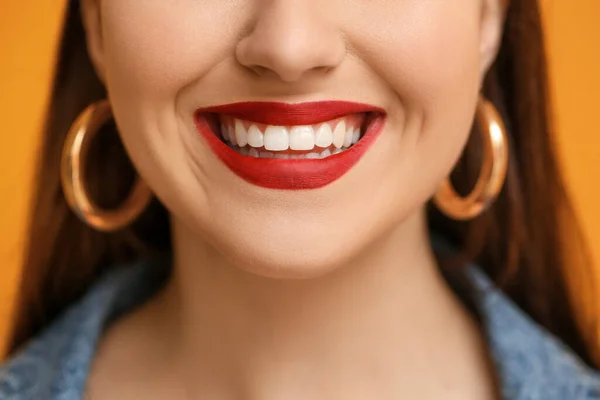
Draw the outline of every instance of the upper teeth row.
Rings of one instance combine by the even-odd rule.
[[[361,132],[359,127],[347,122],[343,119],[332,123],[328,122],[313,126],[308,125],[287,127],[270,125],[262,126],[263,130],[257,125],[237,119],[233,119],[230,124],[222,123],[221,128],[223,139],[232,144],[241,147],[248,145],[255,148],[263,147],[267,150],[271,151],[300,150],[312,150],[315,146],[326,148],[333,144],[336,148],[349,147],[359,141]]]

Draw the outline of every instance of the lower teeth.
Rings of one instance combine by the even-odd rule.
[[[267,151],[260,151],[255,148],[246,146],[242,147],[234,146],[230,145],[229,147],[235,151],[243,155],[252,157],[261,158],[290,159],[320,159],[344,152],[347,149],[343,148],[337,148],[333,150],[326,149],[318,153],[316,152],[301,154],[280,153]]]

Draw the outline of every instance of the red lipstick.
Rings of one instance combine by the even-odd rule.
[[[366,104],[342,101],[321,101],[323,102],[291,103],[261,102],[243,102],[198,109],[195,114],[196,125],[199,132],[219,159],[233,172],[248,182],[261,187],[284,190],[297,190],[316,189],[331,183],[340,178],[358,162],[374,142],[382,130],[385,122],[385,110]],[[219,138],[218,133],[213,130],[209,121],[214,120],[219,114],[261,124],[280,126],[311,125],[322,123],[346,116],[361,113],[368,115],[362,128],[363,135],[357,143],[340,153],[320,159],[292,159],[258,158],[240,154],[231,148]]]

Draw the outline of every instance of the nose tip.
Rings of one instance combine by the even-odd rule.
[[[239,63],[262,77],[273,76],[285,82],[296,82],[310,75],[322,75],[334,69],[342,62],[346,51],[344,42],[341,36],[332,26],[316,15],[311,14],[308,7],[298,6],[299,2],[292,2],[288,0],[284,0],[274,5],[272,10],[263,10],[258,17],[251,33],[240,41],[236,49],[236,56]]]
[[[271,44],[267,44],[267,41],[254,38],[249,38],[240,44],[237,56],[241,64],[250,69],[259,76],[274,76],[285,82],[297,82],[307,75],[323,74],[335,68],[339,63],[342,52],[334,47],[321,44],[313,45],[314,41],[308,38],[294,38],[290,39],[280,38],[270,39]]]

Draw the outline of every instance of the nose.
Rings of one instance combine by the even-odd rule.
[[[346,51],[343,36],[327,18],[328,13],[319,7],[318,3],[323,0],[269,0],[263,2],[256,16],[250,33],[239,42],[236,49],[236,56],[239,63],[260,76],[274,76],[283,81],[291,83],[304,79],[309,75],[321,75],[335,69],[344,59]]]

